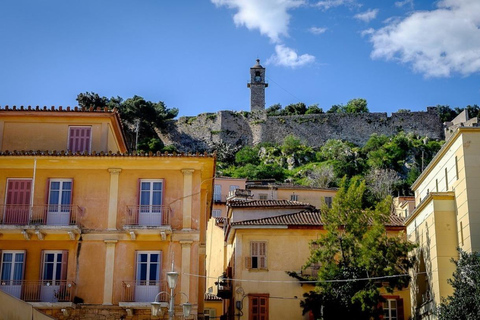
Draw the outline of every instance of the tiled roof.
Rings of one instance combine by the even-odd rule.
[[[323,223],[320,211],[315,210],[313,211],[303,211],[296,213],[286,214],[272,217],[242,221],[234,222],[231,223],[232,226],[271,226],[276,225],[299,226],[322,226]],[[396,215],[390,215],[390,221],[384,224],[391,227],[397,226],[404,227],[404,219]]]
[[[320,226],[324,224],[321,219],[321,215],[319,211],[301,211],[301,212],[276,216],[272,217],[235,222],[230,223],[233,226],[260,225],[279,225],[316,226]]]
[[[284,200],[237,200],[236,199],[227,201],[227,206],[232,207],[295,207],[304,206],[314,208],[313,206],[307,203],[300,202],[296,201]]]
[[[53,150],[55,151],[45,150],[47,151],[36,150],[38,151],[31,150],[25,151],[27,150],[19,150],[8,151],[10,150],[2,151],[0,149],[0,156],[55,156],[68,157],[72,156],[93,157],[116,157],[120,158],[133,157],[141,157],[145,158],[152,157],[215,157],[215,154],[201,153],[186,153],[182,152],[180,153],[172,152],[174,153],[163,152],[165,153],[157,152],[139,152],[123,153],[119,152],[115,153],[111,152],[99,152],[93,151],[90,153],[81,153],[79,152],[73,153],[70,151],[65,151],[63,150],[59,151]]]
[[[68,106],[64,108],[65,107],[59,106],[57,107],[53,106],[49,107],[45,106],[42,107],[38,106],[33,107],[31,106],[18,106],[20,107],[14,106],[11,107],[7,105],[2,108],[0,105],[0,111],[38,111],[61,112],[95,112],[114,113],[118,113],[116,108],[111,109],[106,107],[102,108],[98,107],[88,107],[90,108],[76,106],[72,107]]]

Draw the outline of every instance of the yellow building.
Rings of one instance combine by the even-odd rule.
[[[205,261],[206,224],[211,208],[215,160],[212,156],[200,154],[144,154],[128,153],[119,116],[116,110],[73,108],[62,109],[30,108],[6,108],[0,109],[0,196],[2,203],[0,214],[0,290],[29,302],[46,313],[61,317],[75,319],[89,316],[100,311],[116,318],[142,319],[150,313],[150,304],[160,291],[167,290],[165,276],[172,266],[180,275],[175,296],[176,312],[181,313],[179,305],[187,299],[194,305],[192,317],[203,312]],[[167,294],[161,294],[156,300],[169,300]]]
[[[210,237],[214,239],[214,244],[210,245],[207,240],[207,260],[211,251],[217,257],[224,256],[222,271],[218,262],[215,266],[215,271],[207,271],[212,275],[220,276],[223,270],[228,278],[232,280],[222,284],[222,279],[213,279],[223,285],[212,291],[219,296],[224,298],[223,313],[231,319],[247,320],[254,319],[310,319],[309,315],[303,316],[300,304],[304,293],[315,289],[313,285],[301,284],[295,279],[289,276],[285,271],[293,271],[306,275],[315,275],[319,266],[313,266],[301,272],[302,267],[310,255],[310,242],[318,238],[325,232],[319,210],[309,204],[287,200],[246,200],[237,198],[227,202],[228,210],[227,219],[216,219],[217,227]],[[386,308],[398,315],[397,320],[410,317],[409,290],[407,289],[390,295],[385,295],[387,302]],[[389,232],[397,233],[405,229],[401,218],[392,215],[391,223],[386,226]],[[223,244],[220,239],[225,239],[225,246],[222,250]],[[238,193],[249,193],[238,189]]]
[[[311,204],[317,208],[321,208],[323,204],[331,205],[337,191],[335,188],[319,188],[297,185],[286,183],[276,183],[275,181],[263,180],[254,180],[256,181],[249,180],[247,183],[246,188],[252,192],[252,199],[265,200],[284,200],[297,201]]]
[[[245,189],[247,179],[242,178],[220,177],[216,177],[214,181],[213,205],[212,210],[212,217],[217,218],[222,217],[226,217],[226,203],[229,193],[237,189]]]
[[[431,162],[412,186],[415,196],[415,208],[407,217],[406,222],[408,239],[419,243],[419,247],[416,252],[418,262],[414,275],[414,281],[411,288],[412,312],[424,319],[435,319],[434,313],[442,298],[452,294],[454,289],[446,282],[451,277],[456,266],[451,262],[452,258],[458,259],[457,247],[469,252],[480,251],[480,199],[478,195],[480,191],[480,127],[458,127]]]

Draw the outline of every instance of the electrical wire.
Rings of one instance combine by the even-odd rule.
[[[267,283],[298,283],[302,284],[321,283],[331,283],[352,282],[357,281],[378,280],[387,279],[400,277],[404,277],[411,276],[408,274],[399,274],[401,275],[396,275],[376,277],[371,277],[346,279],[324,280],[263,280],[241,279],[229,278],[225,280],[240,282],[246,282]],[[218,277],[212,277],[194,274],[186,273],[182,273],[183,275],[196,277],[201,278],[205,278],[218,279]],[[422,274],[426,274],[426,272],[420,272],[415,275]]]

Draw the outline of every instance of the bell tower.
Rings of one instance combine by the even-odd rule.
[[[250,83],[247,83],[247,87],[251,89],[251,111],[261,111],[265,110],[265,88],[268,87],[268,83],[265,83],[265,68],[260,65],[260,61],[258,58],[256,61],[256,65],[250,68]]]

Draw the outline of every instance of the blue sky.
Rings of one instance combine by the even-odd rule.
[[[0,8],[0,105],[75,106],[78,92],[92,91],[108,97],[117,96],[127,98],[136,94],[152,101],[164,101],[169,108],[178,108],[182,116],[222,110],[249,110],[249,69],[258,57],[265,68],[269,86],[266,90],[266,106],[279,103],[285,106],[291,103],[317,104],[326,111],[334,104],[345,104],[352,98],[366,98],[371,112],[394,112],[399,109],[425,110],[427,106],[442,104],[458,107],[480,103],[480,0],[417,1],[413,0],[260,0],[90,0],[76,1],[54,0],[1,0]]]

